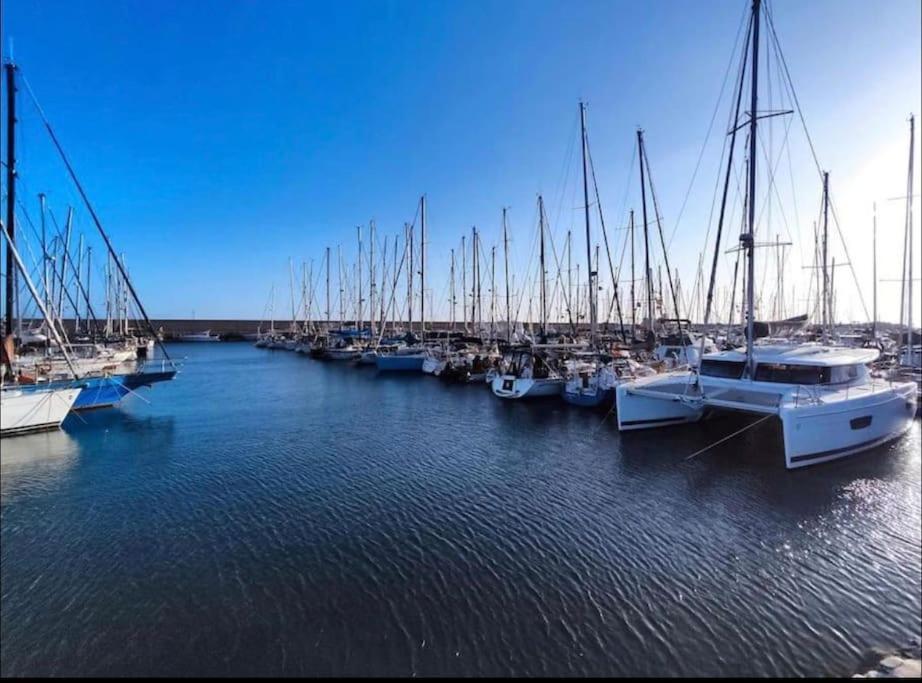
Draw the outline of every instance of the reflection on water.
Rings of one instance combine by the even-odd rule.
[[[920,631],[922,564],[920,430],[918,421],[905,438],[857,458],[792,472],[783,470],[778,429],[768,422],[687,462],[685,457],[747,423],[732,417],[695,426],[620,435],[612,418],[549,401],[531,405],[495,400],[483,386],[445,386],[432,378],[386,374],[238,344],[173,346],[186,359],[181,376],[114,410],[93,412],[65,423],[65,432],[3,441],[1,674],[314,675],[540,675],[573,674],[795,675],[844,673],[867,646],[903,641]]]
[[[0,451],[0,498],[6,506],[17,495],[34,495],[58,485],[75,464],[78,454],[78,447],[76,441],[64,431],[57,430],[4,439]]]

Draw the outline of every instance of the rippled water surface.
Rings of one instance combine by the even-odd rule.
[[[921,629],[920,423],[898,442],[849,460],[791,473],[783,469],[778,431],[767,423],[687,463],[682,458],[742,426],[733,420],[620,436],[613,420],[556,402],[502,403],[481,386],[445,386],[429,376],[391,376],[241,344],[171,346],[186,361],[179,379],[129,400],[123,408],[68,418],[64,431],[3,440],[0,462],[2,512],[0,674],[297,675],[846,674],[869,645],[904,643]]]

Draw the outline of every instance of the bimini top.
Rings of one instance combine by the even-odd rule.
[[[824,366],[824,367],[872,363],[879,357],[880,350],[872,348],[859,348],[828,346],[815,343],[805,343],[794,345],[773,345],[755,346],[753,350],[756,363],[774,363],[796,365]],[[745,347],[737,349],[706,354],[702,359],[720,361],[743,362],[747,359]]]

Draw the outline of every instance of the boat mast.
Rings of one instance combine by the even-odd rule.
[[[462,234],[462,303],[463,325],[465,333],[469,332],[468,324],[466,302],[466,236]]]
[[[482,311],[481,271],[480,256],[481,248],[479,234],[474,226],[474,241],[475,249],[476,277],[475,281],[476,293],[477,331],[478,336],[482,335],[483,320]]]
[[[644,266],[647,307],[647,313],[651,332],[653,329],[653,287],[649,259],[649,243],[645,177],[644,174],[643,151],[643,130],[638,128],[637,132],[638,152],[640,171],[640,179],[642,202],[643,231],[644,235],[645,267]]]
[[[413,282],[414,268],[413,261],[414,253],[413,226],[408,224],[407,229],[408,234],[407,243],[409,258],[409,267],[407,272],[408,290],[408,331],[412,333],[413,311]]]
[[[495,338],[495,308],[496,304],[495,281],[496,249],[494,244],[491,248],[491,280],[490,297],[491,301],[490,312],[490,339],[492,342]]]
[[[61,270],[61,286],[58,293],[58,299],[57,306],[58,316],[63,320],[63,301],[66,278],[66,269],[68,258],[70,241],[72,230],[73,207],[68,207],[68,211],[65,230],[65,237],[63,247]]]
[[[634,215],[634,210],[630,209],[630,230],[631,252],[631,303],[632,305],[631,316],[632,342],[636,337],[636,314],[635,291],[635,241],[634,230],[635,226]]]
[[[912,207],[913,189],[914,153],[914,116],[910,115],[910,146],[909,167],[907,183],[907,200],[906,221],[908,270],[907,281],[908,285],[907,302],[908,303],[906,365],[914,366],[913,311],[912,295],[913,291],[913,212]]]
[[[326,249],[326,331],[329,332],[330,328],[331,314],[330,303],[331,305],[330,290],[330,249],[329,245]]]
[[[120,323],[122,336],[127,338],[128,328],[128,304],[124,279],[120,279],[119,286],[120,310],[121,319]],[[120,257],[122,272],[127,273],[127,268],[125,264],[124,252]],[[62,290],[64,286],[63,273],[62,274],[61,286]],[[61,323],[63,329],[63,316],[61,316]]]
[[[6,161],[7,171],[6,176],[7,184],[6,233],[8,239],[6,253],[5,306],[5,335],[9,336],[13,335],[16,287],[16,268],[14,268],[15,230],[16,167],[15,144],[16,104],[16,93],[15,76],[16,66],[12,63],[5,63],[4,68],[6,76],[7,96],[7,156]]]
[[[504,265],[505,287],[506,309],[507,343],[511,344],[512,339],[511,301],[510,297],[509,276],[508,243],[507,218],[507,210],[504,206],[502,212],[504,251]]]
[[[539,193],[538,197],[540,244],[540,311],[541,319],[540,328],[542,337],[546,337],[547,316],[546,303],[546,277],[545,254],[545,237],[544,208],[543,197]]]
[[[575,334],[576,330],[574,323],[572,303],[573,305],[572,268],[572,230],[568,229],[567,234],[567,301],[566,303],[568,319],[571,328],[571,332]]]
[[[426,199],[425,194],[420,197],[421,230],[420,235],[420,335],[423,340],[425,333],[425,273],[426,219]]]
[[[878,302],[877,297],[877,242],[876,238],[877,230],[877,224],[876,201],[873,204],[873,224],[872,231],[873,253],[872,275],[873,279],[873,306],[872,335],[872,340],[876,340],[877,334],[877,306]]]
[[[587,141],[585,119],[585,103],[580,101],[580,116],[582,143],[582,156],[585,222],[587,257],[587,272],[588,300],[590,323],[590,343],[594,348],[597,344],[597,328],[596,293],[595,278],[597,274],[593,268],[590,226],[590,216],[588,194]]]
[[[824,217],[823,222],[822,249],[822,262],[821,266],[822,274],[822,338],[823,344],[828,344],[829,340],[829,322],[830,318],[829,305],[829,277],[827,264],[828,252],[828,184],[829,176],[828,172],[823,172],[823,207]]]
[[[87,247],[87,263],[86,272],[87,276],[86,289],[86,304],[87,302],[85,319],[87,323],[87,332],[89,332],[89,321],[91,314],[90,303],[91,272],[91,265],[92,247],[91,245]],[[93,335],[94,339],[98,333],[98,325],[94,315],[94,330],[95,334]]]
[[[357,231],[358,247],[357,277],[358,285],[357,318],[356,326],[357,330],[361,331],[363,324],[362,271],[362,257],[363,255],[361,233],[361,226],[356,226]]]
[[[758,83],[759,29],[761,0],[753,0],[752,7],[752,66],[749,135],[749,170],[748,233],[741,235],[740,241],[748,253],[747,294],[747,361],[749,378],[753,379],[755,375],[755,362],[753,354],[754,334],[754,291],[755,269],[754,259],[755,247],[754,235],[755,223],[755,202],[756,176]]]
[[[313,298],[315,291],[313,275],[313,259],[311,259],[307,279],[308,285],[305,321],[306,325],[305,333],[313,332],[314,326],[312,318]]]
[[[344,326],[345,310],[344,291],[342,275],[342,260],[341,245],[338,245],[338,278],[339,300],[339,327],[341,330]]]
[[[384,334],[386,322],[386,315],[385,290],[387,279],[387,265],[388,243],[388,236],[385,234],[384,247],[382,257],[381,279],[382,283],[382,290],[379,299],[379,307],[380,313],[379,317],[382,335]],[[395,240],[395,253],[396,251],[396,238]]]
[[[452,247],[451,252],[450,279],[450,330],[454,331],[455,323],[455,314],[456,310],[455,305],[455,251]]]
[[[291,323],[289,329],[293,333],[295,329],[297,315],[296,310],[294,290],[293,261],[292,257],[289,257],[289,269],[290,291],[291,319]]]
[[[471,298],[471,322],[475,334],[479,334],[477,322],[477,285],[479,277],[478,268],[478,255],[477,234],[476,227],[472,227],[472,275]]]
[[[76,268],[77,285],[80,284],[79,279],[82,268],[82,262],[84,249],[83,246],[84,236],[82,232],[80,233],[78,245],[78,254]],[[81,316],[79,308],[75,300],[74,305],[74,329],[75,335],[79,335],[80,331]]]
[[[370,287],[369,316],[370,331],[373,338],[376,330],[375,321],[375,300],[376,292],[375,273],[376,267],[374,255],[375,243],[375,224],[373,219],[369,227],[370,251]]]

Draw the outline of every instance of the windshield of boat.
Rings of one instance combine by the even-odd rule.
[[[745,365],[745,361],[736,361],[712,359],[704,359],[701,363],[700,370],[700,374],[704,376],[723,378],[728,378],[739,379],[742,375]]]
[[[829,384],[831,376],[831,368],[827,366],[774,363],[759,363],[756,367],[754,380],[768,382],[806,385]]]

